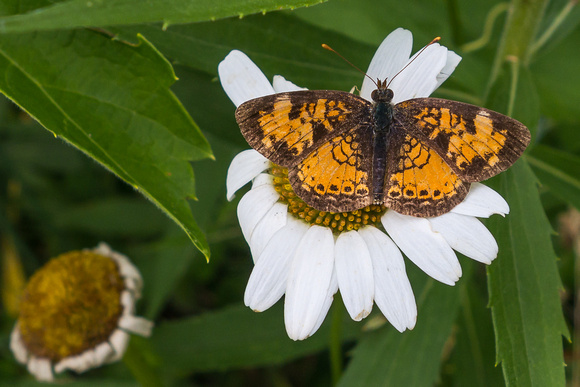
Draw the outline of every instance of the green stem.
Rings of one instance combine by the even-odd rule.
[[[552,36],[558,28],[569,15],[573,9],[578,3],[578,0],[570,0],[557,16],[556,16],[551,24],[535,43],[534,42],[530,48],[530,57],[533,57],[541,47],[543,47],[545,44]]]
[[[341,341],[342,335],[342,302],[337,302],[340,296],[336,294],[332,309],[332,316],[329,347],[330,355],[330,360],[332,380],[333,385],[337,385],[342,373],[343,366],[342,361]]]
[[[508,15],[504,29],[503,34],[492,69],[490,80],[488,84],[488,92],[497,79],[502,66],[509,57],[516,57],[520,63],[526,66],[529,62],[532,43],[543,16],[547,4],[547,0],[512,0],[508,10]]]
[[[515,103],[515,100],[517,92],[517,87],[519,79],[519,63],[518,58],[512,57],[508,57],[507,59],[510,65],[511,75],[510,93],[508,102],[507,115],[512,116]]]
[[[486,18],[486,19],[481,37],[462,46],[462,51],[465,53],[471,52],[482,48],[489,42],[492,34],[494,25],[496,21],[501,15],[507,11],[509,7],[509,3],[499,3],[491,9]]]
[[[457,0],[446,0],[449,20],[451,22],[449,23],[451,30],[451,34],[452,40],[455,45],[459,45],[463,44],[463,36],[462,32],[463,30],[458,8]]]

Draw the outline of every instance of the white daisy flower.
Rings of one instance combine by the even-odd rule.
[[[141,297],[142,279],[137,269],[126,256],[113,251],[104,242],[95,249],[69,252],[54,258],[31,277],[22,296],[19,317],[11,334],[10,346],[15,357],[20,363],[27,364],[28,369],[39,381],[52,381],[55,373],[60,373],[68,369],[80,373],[92,368],[121,359],[127,347],[131,333],[147,336],[151,334],[153,323],[141,317],[135,316],[135,301]]]
[[[227,177],[227,198],[232,200],[236,191],[251,181],[253,188],[241,198],[238,207],[238,216],[243,234],[250,247],[255,266],[251,274],[244,297],[245,304],[255,311],[264,311],[285,295],[285,324],[289,337],[300,341],[314,334],[323,322],[338,289],[351,318],[358,321],[369,315],[374,302],[391,324],[400,332],[415,327],[417,315],[415,299],[406,273],[402,252],[429,276],[448,285],[454,285],[463,273],[454,250],[488,265],[497,256],[498,247],[492,235],[476,217],[488,217],[493,214],[507,214],[510,208],[499,194],[482,184],[475,183],[464,201],[447,214],[431,218],[419,218],[403,215],[380,206],[373,206],[347,213],[324,213],[309,207],[293,193],[284,168],[274,165],[254,150],[246,150],[237,155],[231,163]],[[391,82],[395,104],[410,98],[427,97],[449,77],[461,59],[457,54],[438,44],[432,44],[423,50],[420,57],[411,62],[412,33],[398,28],[385,39],[375,54],[367,72],[371,79],[389,80],[404,67],[408,66]],[[218,65],[219,77],[225,91],[236,106],[248,100],[273,93],[300,90],[297,86],[277,75],[272,84],[252,61],[240,51],[233,51]],[[361,88],[361,96],[371,102],[370,93],[377,87],[366,77]]]

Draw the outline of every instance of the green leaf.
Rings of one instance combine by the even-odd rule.
[[[111,40],[99,34],[85,30],[70,32],[0,36],[0,90],[55,135],[72,144],[102,164],[150,199],[181,227],[207,258],[209,250],[203,234],[195,222],[186,199],[194,196],[194,179],[189,161],[212,157],[209,145],[195,124],[169,89],[175,78],[170,64],[144,39],[135,47]]]
[[[160,376],[160,372],[158,368],[159,361],[151,349],[151,344],[144,338],[137,336],[132,336],[130,340],[126,351],[123,357],[123,362],[131,372],[139,385],[146,387],[160,387],[164,386]]]
[[[93,200],[87,203],[78,204],[74,203],[64,203],[63,208],[59,208],[54,217],[54,222],[62,231],[89,233],[104,238],[136,237],[149,238],[154,236],[166,228],[170,220],[148,202],[140,197],[134,198],[119,197]],[[110,220],[117,218],[113,225]]]
[[[353,357],[338,386],[432,386],[438,378],[440,362],[444,346],[451,333],[451,329],[459,307],[459,289],[440,284],[415,268],[413,277],[420,281],[412,281],[417,303],[418,315],[416,327],[411,331],[400,333],[388,324],[382,328],[366,334],[359,342],[353,353]],[[464,265],[464,273],[468,278],[471,265]]]
[[[559,149],[555,149],[547,146],[537,145],[526,158],[540,182],[544,185],[556,196],[580,210],[580,157],[570,154]]]
[[[131,251],[130,255],[142,274],[144,280],[143,297],[143,302],[145,303],[143,315],[147,318],[152,320],[156,319],[169,297],[173,294],[181,279],[187,274],[187,270],[192,261],[195,256],[194,248],[182,234],[177,235],[175,229],[169,229],[163,239],[153,244],[148,244],[140,247],[135,251]]]
[[[558,121],[559,124],[570,123],[577,127],[580,115],[580,106],[577,102],[578,91],[580,87],[580,72],[578,72],[577,63],[580,63],[580,50],[570,49],[577,46],[580,36],[580,28],[576,28],[574,32],[561,41],[549,51],[549,55],[545,55],[538,59],[531,65],[541,100],[541,110],[542,114]],[[580,7],[576,7],[580,13]]]
[[[497,79],[490,91],[488,98],[490,108],[507,115],[510,107],[510,97],[514,97],[514,102],[512,108],[511,116],[526,125],[532,134],[532,138],[536,138],[535,134],[539,119],[540,113],[540,103],[539,98],[533,78],[529,69],[519,64],[515,63],[506,62],[501,68]]]
[[[164,29],[158,25],[113,27],[109,30],[122,38],[133,42],[137,33],[141,33],[169,58],[177,63],[217,76],[217,66],[232,49],[242,50],[261,68],[270,79],[277,74],[281,75],[301,86],[311,88],[332,88],[348,90],[354,85],[361,87],[363,76],[335,55],[321,47],[321,43],[327,43],[358,65],[364,68],[369,64],[376,47],[361,43],[342,34],[330,32],[302,21],[294,16],[281,13],[273,13],[265,16],[257,15],[241,19],[229,19],[211,23],[180,25]]]
[[[512,168],[498,177],[500,191],[510,205],[510,214],[504,219],[492,217],[488,223],[497,239],[500,255],[488,269],[488,283],[496,340],[497,362],[501,362],[507,386],[565,386],[562,335],[568,335],[560,304],[559,290],[561,286],[555,256],[550,237],[552,230],[541,205],[534,175],[525,160],[519,160]]]
[[[242,17],[249,14],[266,12],[284,9],[292,9],[320,3],[324,0],[250,0],[242,1],[220,0],[91,0],[69,0],[46,6],[23,14],[0,17],[0,33],[13,33],[84,27],[99,27],[158,22],[163,22],[165,26],[180,23],[189,23],[214,20],[233,16]]]
[[[156,326],[152,340],[157,354],[164,360],[166,369],[175,374],[182,375],[197,371],[211,371],[279,364],[320,351],[328,347],[330,318],[324,323],[316,334],[304,341],[293,341],[287,337],[284,325],[282,304],[278,304],[265,312],[256,313],[243,306],[226,307],[216,312],[206,313],[196,317],[178,321],[164,322]],[[351,340],[358,336],[361,325],[353,321],[344,313],[343,340]]]
[[[476,278],[466,282],[465,286],[461,286],[461,308],[455,328],[454,341],[455,345],[448,364],[442,367],[444,380],[449,380],[449,386],[456,386],[485,387],[490,386],[499,387],[505,384],[500,367],[495,366],[495,355],[493,346],[489,344],[494,342],[494,335],[490,309],[486,306],[488,296],[485,284],[485,271],[476,271]]]

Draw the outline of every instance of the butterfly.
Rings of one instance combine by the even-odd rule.
[[[521,123],[505,115],[470,104],[435,98],[416,98],[393,104],[394,94],[385,81],[378,80],[370,101],[351,93],[327,90],[309,90],[280,93],[250,100],[238,106],[235,116],[244,137],[252,147],[272,162],[288,169],[288,177],[293,190],[305,203],[320,211],[337,212],[349,212],[372,205],[383,205],[402,214],[420,217],[432,217],[447,213],[464,199],[469,190],[470,183],[485,180],[507,169],[520,157],[530,141],[530,131]]]

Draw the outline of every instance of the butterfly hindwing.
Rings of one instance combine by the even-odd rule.
[[[434,150],[413,136],[394,128],[393,135],[387,151],[387,175],[385,180],[384,205],[402,214],[415,216],[428,217],[441,215],[449,211],[463,200],[469,191],[469,183],[463,182],[444,160]]]
[[[478,106],[436,98],[419,98],[402,102],[395,106],[395,120],[405,127],[407,131],[429,146],[440,155],[445,162],[466,182],[475,182],[487,179],[509,168],[521,155],[530,141],[530,134],[527,128],[519,122],[507,116]]]
[[[287,167],[292,167],[304,159],[322,144],[334,137],[354,127],[364,126],[370,117],[371,103],[348,92],[319,90],[317,91],[299,91],[275,94],[250,100],[240,105],[236,111],[236,119],[243,135],[252,147],[274,163]]]
[[[297,165],[289,169],[289,179],[295,193],[311,206],[321,211],[340,212],[351,211],[365,207],[372,204],[372,197],[370,193],[372,188],[372,153],[371,128],[358,124],[346,132],[331,138],[321,145]]]

